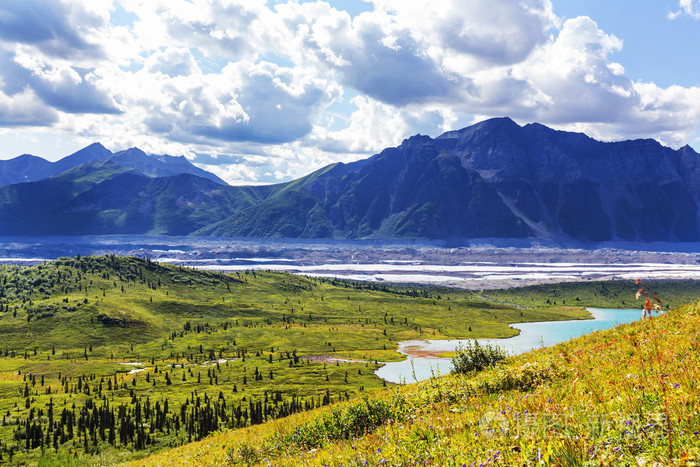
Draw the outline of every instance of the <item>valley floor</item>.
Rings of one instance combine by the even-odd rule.
[[[536,452],[553,454],[562,444],[536,434],[493,442],[472,436],[484,416],[502,414],[513,427],[529,412],[573,416],[577,443],[564,449],[594,458],[618,446],[630,460],[651,451],[651,460],[674,457],[654,433],[629,440],[616,432],[589,441],[580,425],[586,417],[619,413],[673,413],[684,434],[671,442],[695,456],[696,445],[687,430],[697,425],[697,327],[695,307],[671,311],[700,297],[700,281],[649,281],[648,287],[664,299],[665,316],[592,336],[509,360],[508,365],[467,377],[450,376],[403,388],[387,384],[373,373],[384,362],[403,358],[395,351],[399,341],[418,338],[440,339],[513,336],[516,332],[508,323],[587,318],[585,307],[625,308],[636,305],[634,281],[587,281],[479,291],[309,277],[259,269],[225,274],[133,257],[107,256],[69,257],[28,267],[0,265],[0,463],[15,465],[115,465],[144,458],[145,465],[295,464],[300,463],[342,465],[431,463],[445,466],[449,458],[463,463],[507,453],[517,460]],[[621,367],[630,369],[628,380],[617,374]],[[260,255],[245,257],[250,263],[266,258]]]
[[[132,464],[140,465],[309,465],[358,466],[362,465],[525,466],[644,465],[648,466],[697,465],[700,460],[700,307],[694,304],[657,317],[603,331],[510,359],[506,364],[475,374],[443,376],[312,413],[293,417],[283,422],[223,434]],[[374,412],[381,420],[370,418]]]
[[[392,241],[370,240],[353,241],[308,239],[221,239],[184,237],[96,236],[92,237],[0,238],[0,263],[37,264],[63,256],[115,254],[148,257],[159,262],[214,271],[275,270],[311,276],[394,283],[411,283],[462,288],[473,290],[498,289],[548,283],[600,280],[633,280],[637,277],[661,279],[700,279],[700,244],[608,244],[593,246],[589,249],[556,247],[534,240],[516,242],[504,240],[474,241],[465,245],[452,247],[443,242],[412,240]]]

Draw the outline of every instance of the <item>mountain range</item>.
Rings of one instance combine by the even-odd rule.
[[[603,143],[580,133],[557,131],[537,123],[520,126],[508,118],[495,118],[432,138],[418,134],[369,158],[349,164],[335,163],[291,182],[264,186],[231,186],[183,158],[147,155],[135,147],[113,154],[97,142],[53,164],[30,154],[0,163],[0,229],[0,234],[21,236],[107,234],[188,235],[242,237],[377,238],[473,239],[478,238],[545,238],[562,244],[591,243],[615,240],[645,242],[700,242],[700,156],[689,146],[674,150],[650,139]]]
[[[56,176],[87,163],[94,164],[109,161],[127,168],[135,169],[148,177],[162,177],[186,173],[196,175],[221,184],[227,184],[215,175],[199,168],[190,163],[184,156],[179,157],[148,155],[137,148],[133,148],[113,153],[99,143],[94,143],[74,153],[55,162],[50,162],[40,157],[25,154],[9,160],[0,160],[0,185],[7,185],[37,181]]]

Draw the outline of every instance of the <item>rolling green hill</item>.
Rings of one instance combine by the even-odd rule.
[[[467,292],[314,279],[273,272],[246,272],[230,275],[159,264],[146,259],[106,256],[66,258],[32,267],[0,266],[0,462],[33,463],[44,457],[78,456],[79,463],[113,464],[200,439],[216,431],[254,425],[386,388],[385,383],[373,374],[380,361],[400,360],[395,343],[415,337],[508,336],[514,333],[507,322],[585,317],[587,313],[579,308],[549,307],[526,309],[485,301]]]

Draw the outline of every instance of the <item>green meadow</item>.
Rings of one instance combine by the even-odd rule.
[[[223,274],[160,264],[145,259],[105,256],[67,258],[31,267],[3,266],[0,274],[0,463],[14,465],[113,465],[145,458],[147,466],[177,461],[173,458],[151,462],[147,456],[177,449],[199,449],[200,443],[220,443],[198,462],[214,464],[262,462],[269,456],[279,456],[272,464],[291,464],[300,453],[333,445],[319,427],[311,445],[298,432],[295,438],[257,438],[266,432],[303,427],[328,414],[344,421],[341,407],[357,407],[372,407],[371,413],[384,413],[370,401],[386,401],[430,384],[449,385],[455,376],[399,389],[382,381],[372,373],[382,362],[400,359],[396,343],[410,338],[505,337],[515,334],[508,324],[514,322],[586,318],[585,306],[628,307],[634,303],[635,284],[620,282],[568,284],[476,293],[460,290],[352,282],[261,271]],[[688,301],[700,290],[694,282],[674,281],[650,285],[661,295]],[[345,440],[386,430],[391,416],[349,432]],[[252,439],[252,444],[234,444],[233,439]],[[283,440],[291,451],[278,447]]]
[[[683,306],[668,312],[517,356],[482,371],[437,377],[410,385],[393,387],[364,398],[358,398],[259,426],[224,433],[132,463],[136,466],[223,465],[266,465],[401,466],[405,465],[480,466],[494,465],[509,466],[696,466],[700,460],[700,303]]]

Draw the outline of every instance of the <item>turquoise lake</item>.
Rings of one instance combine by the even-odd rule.
[[[617,325],[641,319],[641,309],[611,309],[587,308],[593,318],[585,320],[551,321],[526,323],[514,323],[509,326],[521,330],[518,335],[510,338],[492,339],[477,339],[479,343],[500,345],[510,355],[515,355],[535,349],[552,345],[598,330],[608,329]],[[452,367],[450,358],[426,357],[425,353],[436,354],[454,351],[460,343],[468,340],[452,339],[454,340],[412,340],[399,343],[399,352],[407,356],[406,360],[399,362],[389,362],[375,372],[380,377],[390,382],[399,383],[408,383],[428,379],[433,375],[448,374]]]

